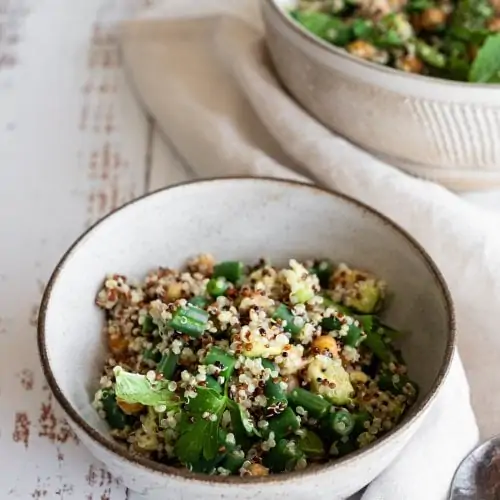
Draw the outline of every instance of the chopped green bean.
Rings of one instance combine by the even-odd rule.
[[[142,332],[145,333],[152,333],[156,328],[156,326],[153,321],[152,317],[148,314],[144,318],[142,325]]]
[[[283,304],[280,304],[273,314],[273,319],[277,320],[281,320],[283,322],[287,322],[283,325],[284,330],[292,334],[292,336],[298,336],[302,330],[304,326],[305,322],[303,318],[298,316],[294,316],[292,312]]]
[[[276,446],[271,449],[268,454],[264,456],[263,461],[264,465],[272,471],[277,473],[279,472],[292,471],[296,468],[298,461],[304,457],[304,453],[298,446],[296,441],[292,440],[281,439],[277,441]]]
[[[197,307],[190,305],[186,307],[179,307],[174,313],[172,319],[169,324],[171,328],[179,332],[190,336],[196,338],[201,336],[207,328],[209,316],[207,312]]]
[[[206,298],[202,296],[196,296],[189,299],[188,302],[190,304],[201,309],[205,309],[209,304],[210,303],[209,299]]]
[[[331,404],[322,397],[302,388],[294,388],[288,396],[289,403],[294,408],[301,407],[308,412],[309,415],[319,419],[326,415],[331,407]]]
[[[268,420],[269,424],[266,430],[266,434],[270,434],[269,433],[274,431],[275,439],[279,439],[285,437],[299,429],[300,425],[299,420],[293,411],[288,407],[283,412],[278,415],[273,417]]]
[[[331,432],[340,437],[349,436],[354,429],[355,421],[353,417],[349,411],[345,409],[341,409],[327,415],[325,419],[325,429]]]
[[[206,289],[208,294],[215,298],[220,297],[218,296],[223,296],[230,287],[229,283],[225,277],[216,277],[218,278],[213,278],[208,281]]]
[[[213,278],[219,278],[221,277],[226,279],[233,284],[237,284],[241,279],[243,275],[244,268],[244,264],[239,261],[225,261],[217,264],[214,268]]]
[[[115,394],[113,390],[107,389],[103,389],[102,394],[101,401],[106,420],[112,429],[116,429],[121,430],[127,426],[128,422],[128,418],[126,414],[119,408],[117,403]]]
[[[235,358],[220,348],[213,345],[208,352],[203,362],[206,365],[213,365],[221,369],[219,375],[223,377],[228,380],[232,373],[236,362],[236,358]]]
[[[156,370],[159,374],[160,372],[166,380],[172,380],[176,369],[179,357],[179,354],[175,354],[171,351],[162,356],[160,361],[157,366]]]
[[[268,407],[274,406],[280,403],[282,407],[288,405],[288,400],[284,390],[281,386],[279,381],[274,382],[271,376],[266,383],[264,392],[267,398],[268,402]],[[262,358],[262,363],[263,367],[269,369],[273,372],[278,372],[278,369],[276,365],[267,359]]]

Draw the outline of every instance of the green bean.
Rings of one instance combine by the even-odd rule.
[[[196,296],[189,299],[188,302],[190,304],[201,309],[205,309],[209,304],[210,303],[209,299],[206,298],[202,296]]]
[[[230,287],[229,283],[225,277],[216,277],[218,278],[213,278],[208,281],[206,288],[208,294],[215,298],[220,297],[218,296],[223,296]]]
[[[395,374],[388,370],[384,370],[379,376],[378,380],[378,384],[381,389],[392,393],[396,395],[405,394],[412,396],[416,396],[418,393],[418,386],[405,375]]]
[[[299,335],[302,330],[304,326],[305,322],[303,318],[298,316],[294,316],[292,312],[283,304],[280,304],[273,314],[273,319],[277,320],[281,320],[282,322],[286,322],[283,327],[284,330],[290,333],[295,337]]]
[[[339,410],[334,412],[327,415],[324,422],[325,428],[330,434],[333,432],[333,434],[342,437],[350,435],[354,428],[355,422],[353,417],[348,410],[344,409]]]
[[[209,316],[207,312],[197,307],[190,305],[186,307],[179,307],[173,314],[172,320],[170,321],[169,326],[173,329],[179,332],[190,336],[194,338],[198,338],[203,334],[207,327]]]
[[[157,363],[161,360],[162,354],[157,350],[156,345],[152,347],[144,350],[142,356],[143,356],[143,360],[149,360]]]
[[[127,416],[119,407],[117,403],[115,394],[113,390],[109,389],[103,389],[102,394],[101,401],[103,410],[105,414],[105,418],[108,423],[112,429],[116,429],[120,430],[124,429],[127,425],[129,420]]]
[[[244,265],[241,261],[226,261],[218,264],[214,266],[213,278],[218,278],[222,277],[226,279],[233,284],[238,284],[243,275]]]
[[[223,468],[230,471],[231,473],[235,473],[239,471],[245,461],[245,452],[238,450],[234,450],[227,453],[227,454],[222,461],[220,465]]]
[[[157,366],[156,370],[159,374],[160,372],[166,380],[172,380],[178,363],[179,358],[180,354],[175,354],[171,351],[162,356],[160,361]]]
[[[310,271],[318,277],[321,287],[328,288],[331,276],[333,272],[333,265],[330,261],[322,260],[317,263]]]
[[[345,323],[348,327],[347,335],[341,338],[344,344],[350,346],[354,347],[358,347],[365,338],[366,337],[363,330],[359,325],[359,323],[353,317],[353,321],[349,324]],[[321,325],[322,329],[329,332],[332,331],[340,331],[344,323],[338,318],[334,316],[325,318],[321,321]]]
[[[293,411],[288,407],[283,412],[278,415],[273,417],[268,420],[269,424],[265,432],[268,436],[272,432],[274,431],[275,439],[279,439],[285,437],[299,429],[300,425],[299,420]]]
[[[353,434],[357,436],[363,432],[367,431],[366,423],[370,424],[372,419],[371,414],[364,410],[353,413],[354,421],[354,425]]]
[[[373,354],[379,359],[385,363],[388,363],[394,360],[394,355],[389,346],[384,341],[382,337],[377,330],[377,322],[373,315],[368,315],[364,316],[360,316],[359,320],[362,325],[366,335],[364,343]]]
[[[344,441],[342,440],[335,441],[333,445],[336,449],[338,453],[337,457],[338,456],[341,457],[351,453],[355,451],[357,449],[356,444],[351,440],[349,439]]]
[[[222,369],[218,375],[224,377],[227,381],[232,373],[236,362],[236,358],[232,356],[220,348],[213,345],[208,352],[203,362],[206,365],[214,365]]]
[[[146,315],[144,318],[142,325],[142,332],[145,333],[151,333],[156,329],[156,325],[154,324],[153,319],[150,315]]]
[[[289,441],[285,439],[281,439],[277,441],[276,446],[271,449],[263,458],[263,464],[273,472],[279,473],[277,472],[293,471],[297,465],[298,461],[304,458],[304,453],[293,440]]]
[[[276,404],[287,405],[288,403],[287,397],[284,391],[279,382],[274,382],[271,376],[266,382],[264,390],[266,396],[268,400],[268,407],[276,405]],[[262,363],[263,367],[269,369],[273,372],[278,371],[278,369],[275,364],[268,360],[269,359],[262,358]]]
[[[322,397],[302,388],[295,388],[289,393],[288,398],[290,405],[294,408],[301,407],[308,412],[309,415],[315,418],[319,419],[326,415],[332,405]]]
[[[420,56],[422,60],[431,66],[438,68],[444,68],[446,65],[446,58],[444,54],[443,54],[433,47],[427,44],[421,40],[417,40],[416,45],[417,54]]]

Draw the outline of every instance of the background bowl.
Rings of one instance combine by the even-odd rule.
[[[167,490],[169,500],[194,498],[243,500],[247,499],[306,498],[314,490],[316,498],[332,500],[346,497],[366,485],[394,459],[420,425],[447,374],[454,346],[454,322],[451,302],[444,282],[430,259],[415,242],[391,222],[372,210],[343,196],[310,185],[273,179],[238,178],[206,180],[171,187],[130,203],[104,219],[81,237],[61,260],[52,276],[42,301],[38,337],[42,364],[50,386],[81,441],[119,478],[131,489],[163,499]],[[159,265],[177,267],[199,252],[211,252],[218,260],[235,259],[252,262],[264,255],[277,264],[286,264],[289,258],[328,257],[370,270],[387,280],[395,295],[386,319],[396,326],[414,331],[404,339],[403,347],[412,377],[421,387],[420,398],[399,427],[372,445],[332,464],[311,468],[299,473],[253,478],[203,476],[158,464],[140,456],[133,456],[109,437],[107,425],[98,417],[91,404],[106,354],[105,342],[102,335],[103,313],[93,303],[105,274],[115,271],[138,279]]]
[[[267,35],[267,43],[277,71],[283,83],[301,105],[326,126],[367,150],[412,174],[438,181],[456,190],[489,188],[500,183],[500,86],[462,83],[410,74],[356,58],[311,34],[291,18],[286,10],[295,5],[297,0],[261,0]]]

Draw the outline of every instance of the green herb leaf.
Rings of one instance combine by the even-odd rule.
[[[477,55],[472,65],[469,75],[469,81],[476,83],[500,83],[500,34],[498,34],[489,36]]]
[[[198,468],[199,464],[204,460],[211,461],[217,457],[219,448],[219,433],[222,416],[228,402],[228,397],[219,394],[213,389],[198,387],[196,397],[189,400],[185,407],[179,426],[180,436],[175,445],[175,453],[181,462],[194,468]]]
[[[116,381],[115,388],[116,397],[128,403],[139,403],[148,406],[166,405],[168,409],[179,406],[180,402],[178,396],[173,392],[168,389],[169,381],[163,380],[151,382],[146,376],[139,374],[127,372],[117,365],[114,369],[114,373]]]

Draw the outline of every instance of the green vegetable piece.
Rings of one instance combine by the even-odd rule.
[[[149,334],[153,332],[156,328],[156,326],[154,322],[152,317],[150,315],[146,315],[142,324],[142,332],[146,334]]]
[[[208,281],[206,289],[208,294],[215,298],[220,297],[218,296],[223,296],[230,287],[229,283],[225,277],[216,277],[218,278],[213,278]]]
[[[362,316],[358,318],[366,334],[366,337],[363,344],[380,360],[385,363],[389,363],[395,359],[394,354],[388,344],[384,340],[378,331],[378,322],[375,316],[368,315],[366,316]]]
[[[342,322],[335,316],[330,316],[332,317],[323,318],[321,322],[321,326],[324,331],[329,331],[327,332],[335,331],[339,331],[342,325]]]
[[[249,417],[248,412],[233,400],[228,400],[228,408],[231,418],[231,425],[235,438],[236,442],[240,445],[243,450],[247,450],[251,447],[253,435],[258,435],[255,427]]]
[[[280,404],[284,407],[288,404],[288,400],[286,395],[279,382],[274,382],[271,376],[267,381],[264,389],[268,402],[268,407],[273,406]],[[262,365],[266,368],[270,369],[273,372],[278,371],[276,365],[267,359],[262,358]]]
[[[429,8],[435,7],[435,4],[433,0],[409,0],[407,5],[406,8],[407,12],[420,12],[425,10]]]
[[[173,409],[179,407],[180,403],[179,398],[176,394],[168,389],[169,380],[160,380],[151,382],[146,376],[140,374],[127,372],[117,365],[113,370],[115,377],[115,389],[116,397],[125,402],[130,403],[139,403],[146,406],[154,406],[165,405],[169,409]]]
[[[332,447],[334,447],[337,451],[337,456],[340,457],[347,455],[353,452],[357,449],[356,444],[351,440],[339,440],[334,443]]]
[[[323,443],[320,437],[314,432],[310,430],[305,430],[305,434],[301,437],[298,443],[299,448],[306,456],[308,458],[315,460],[322,459],[325,455],[325,448]]]
[[[371,414],[363,410],[352,414],[354,418],[354,424],[353,435],[357,436],[363,432],[367,432],[366,423],[371,423],[372,418]]]
[[[326,260],[321,260],[309,271],[317,276],[320,283],[321,287],[328,288],[330,279],[333,272],[333,265],[330,261]]]
[[[180,436],[175,445],[175,453],[178,459],[184,464],[190,467],[194,468],[203,460],[211,461],[217,457],[218,453],[220,440],[219,436],[221,417],[227,405],[228,399],[226,396],[222,396],[212,389],[197,387],[197,397],[191,399],[186,403],[179,426]],[[209,417],[214,414],[214,419]]]
[[[245,453],[240,450],[233,450],[228,453],[223,460],[220,465],[223,468],[230,471],[231,473],[235,473],[239,471],[245,461]]]
[[[233,284],[237,284],[241,279],[243,275],[244,269],[244,264],[239,261],[226,261],[218,264],[214,266],[213,278],[224,278]]]
[[[115,394],[112,390],[108,389],[103,389],[102,394],[101,401],[103,410],[105,414],[105,418],[111,428],[120,430],[124,429],[127,425],[129,419],[127,415],[118,407]]]
[[[277,416],[273,417],[268,420],[269,424],[265,431],[268,436],[271,431],[274,432],[275,439],[279,439],[285,437],[299,429],[300,425],[299,421],[297,417],[293,411],[288,407],[281,413]]]
[[[445,55],[433,47],[421,40],[417,40],[416,45],[417,54],[419,55],[424,62],[436,68],[445,68],[447,61]],[[372,312],[370,311],[364,311],[367,312]]]
[[[209,389],[211,389],[215,390],[218,394],[222,394],[222,387],[214,377],[210,375],[209,374],[206,378],[206,384]]]
[[[457,4],[452,16],[450,28],[450,34],[454,37],[471,44],[476,45],[482,45],[484,41],[489,34],[489,31],[486,26],[487,21],[493,17],[494,10],[489,0],[458,0]]]
[[[488,37],[478,53],[471,67],[469,77],[469,81],[475,83],[500,83],[500,34],[496,34]]]
[[[334,433],[341,437],[348,436],[350,435],[354,428],[355,420],[348,410],[344,409],[341,409],[333,413],[328,416],[328,422],[330,426]]]
[[[286,322],[286,323],[283,327],[284,330],[292,334],[293,337],[296,337],[300,334],[305,323],[303,318],[295,316],[293,314],[284,304],[280,304],[275,311],[272,317],[276,320],[280,320]]]
[[[208,352],[203,362],[206,365],[214,365],[221,368],[221,371],[219,375],[224,377],[226,381],[229,379],[233,371],[236,362],[236,358],[235,358],[220,348],[213,345]]]
[[[189,299],[188,302],[191,305],[201,309],[205,309],[210,303],[210,300],[202,296],[196,296]]]
[[[295,409],[299,406],[305,409],[311,417],[319,419],[326,415],[331,407],[331,404],[322,397],[302,388],[294,388],[288,396],[290,405]]]
[[[350,27],[341,18],[332,16],[321,12],[303,11],[295,11],[294,18],[308,30],[317,36],[325,40],[338,46],[344,46],[352,39]]]
[[[273,472],[278,473],[287,471],[288,472],[295,470],[297,464],[300,459],[304,458],[305,454],[304,453],[297,444],[297,442],[293,440],[280,439],[277,442],[276,446],[271,449],[263,458],[263,464]]]
[[[352,21],[351,28],[355,38],[363,40],[373,40],[375,34],[375,30],[374,23],[370,20],[359,18],[357,18]]]
[[[168,380],[172,380],[178,363],[179,358],[179,354],[175,354],[171,351],[168,353],[163,355],[160,361],[157,366],[156,371],[163,375],[164,379]]]
[[[396,395],[405,394],[413,398],[417,396],[419,389],[417,385],[405,375],[394,374],[388,370],[384,370],[379,376],[378,382],[379,386],[382,390],[390,392]]]
[[[143,351],[143,359],[153,361],[157,363],[161,360],[162,355],[161,354],[156,348],[157,347],[153,347]]]
[[[187,307],[179,307],[173,314],[172,320],[170,321],[169,326],[173,329],[179,332],[190,336],[194,338],[200,337],[206,329],[208,325],[209,314],[204,310],[189,304]]]

